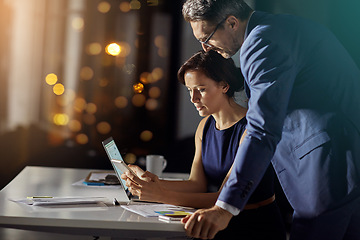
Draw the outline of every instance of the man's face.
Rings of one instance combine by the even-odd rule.
[[[213,50],[219,53],[225,58],[229,58],[236,53],[239,49],[241,45],[239,43],[240,39],[236,39],[236,34],[230,26],[226,20],[217,28],[213,25],[209,25],[207,21],[196,21],[190,22],[195,38],[201,42],[202,48],[206,51]],[[213,32],[213,34],[206,44],[202,42],[204,42]]]

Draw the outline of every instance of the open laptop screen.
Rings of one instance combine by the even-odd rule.
[[[115,160],[119,160],[123,161],[123,159],[117,147],[113,138],[111,137],[102,142],[102,143],[109,158],[109,160],[113,159]],[[125,190],[127,191],[128,187],[125,184],[126,182],[118,176],[119,177]],[[114,169],[117,171],[119,171],[119,169]],[[113,167],[115,167],[113,164],[112,162]]]

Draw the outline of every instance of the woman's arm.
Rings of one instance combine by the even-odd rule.
[[[176,192],[185,193],[197,193],[206,192],[207,188],[207,180],[203,168],[201,155],[202,135],[205,123],[208,117],[205,117],[199,124],[197,130],[195,134],[195,153],[189,179],[184,181],[173,181],[159,180],[158,177],[151,173],[147,172],[143,174],[139,174],[140,172],[138,166],[131,166],[138,176],[142,177],[142,180],[136,176],[129,174],[123,174],[122,177],[128,183],[126,184],[134,195],[142,196],[143,199],[155,201],[155,197],[157,201],[158,201],[168,195],[171,190],[172,193]]]

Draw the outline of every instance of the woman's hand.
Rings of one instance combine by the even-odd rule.
[[[158,202],[162,202],[165,195],[165,189],[161,185],[159,178],[154,174],[150,172],[144,172],[140,167],[130,165],[131,169],[139,176],[136,176],[128,171],[120,177],[126,181],[126,185],[129,189],[132,194],[138,196],[142,200],[153,201]]]

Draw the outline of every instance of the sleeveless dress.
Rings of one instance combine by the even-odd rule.
[[[221,186],[223,181],[231,167],[234,161],[239,145],[241,137],[245,130],[246,124],[246,119],[245,117],[229,128],[222,130],[217,130],[215,119],[210,115],[204,126],[202,142],[202,161],[208,184],[208,192],[217,192]],[[279,240],[286,239],[285,229],[281,215],[277,205],[275,202],[255,209],[248,210],[244,210],[238,215],[232,218],[227,228],[216,235],[215,239],[268,239],[275,239]],[[270,164],[262,180],[250,198],[248,204],[264,201],[274,195],[274,170]]]

